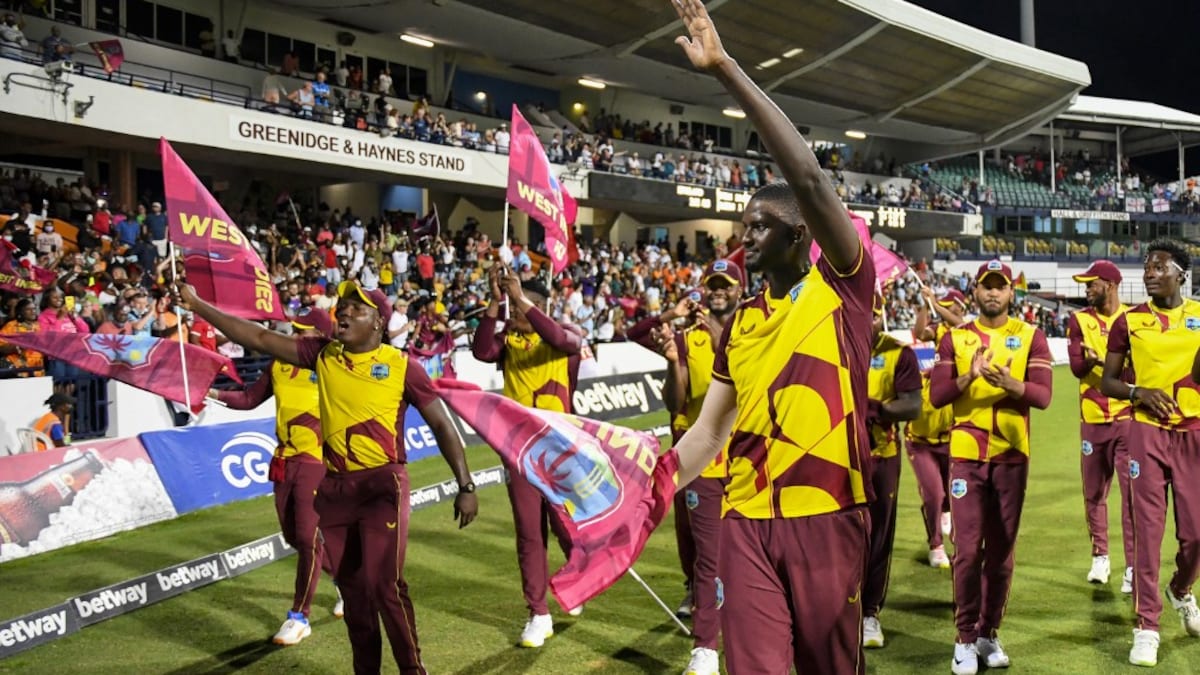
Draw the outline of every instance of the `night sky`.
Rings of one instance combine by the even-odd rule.
[[[1200,3],[1188,0],[1141,0],[1137,2],[1106,0],[1078,3],[1061,0],[1036,0],[1036,40],[1038,48],[1082,61],[1089,66],[1093,84],[1082,93],[1089,95],[1139,100],[1161,104],[1200,115],[1200,89],[1191,73],[1196,52],[1195,44],[1200,27]],[[964,0],[908,0],[914,4],[964,23],[1013,40],[1020,40],[1020,0],[989,0],[983,3]],[[1140,162],[1146,169],[1167,175],[1175,174],[1175,157],[1150,157]],[[1200,172],[1200,153],[1194,148],[1187,153],[1187,171],[1190,176]]]

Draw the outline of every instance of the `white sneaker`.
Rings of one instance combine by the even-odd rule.
[[[1193,593],[1189,593],[1182,598],[1177,599],[1168,586],[1166,593],[1171,605],[1179,614],[1183,627],[1189,636],[1200,637],[1200,608]]]
[[[955,675],[975,675],[978,671],[978,655],[975,643],[956,643],[955,646],[953,660],[951,666],[951,672]]]
[[[885,644],[885,640],[881,625],[877,617],[869,616],[863,619],[862,627],[864,648],[882,648]]]
[[[287,646],[296,645],[305,638],[311,635],[312,630],[308,621],[302,614],[289,611],[287,620],[283,623],[281,627],[273,637],[272,642],[275,644]]]
[[[1121,589],[1121,593],[1126,594],[1133,594],[1133,571],[1132,567],[1126,567],[1125,570],[1122,581]]]
[[[944,537],[949,537],[952,530],[952,522],[951,513],[947,511],[942,513],[940,522],[941,532]]]
[[[539,648],[543,646],[546,640],[554,635],[552,618],[549,614],[531,616],[525,625],[520,638],[520,646],[528,648]]]
[[[342,618],[344,615],[344,600],[339,588],[335,585],[334,587],[337,595],[337,599],[332,610],[333,616],[337,618]]]
[[[584,606],[580,605],[570,610],[568,610],[567,614],[572,617],[576,617],[581,616],[584,610]]]
[[[949,569],[951,565],[950,559],[946,553],[944,546],[937,546],[929,551],[929,565],[934,568],[941,569]]]
[[[694,607],[694,596],[690,586],[675,612],[675,615],[679,618],[690,618],[692,615]]]
[[[988,638],[978,638],[975,645],[978,655],[983,658],[988,668],[993,669],[1006,668],[1010,666],[1011,662],[1008,656],[1005,652],[998,638],[986,639]]]
[[[691,653],[691,657],[683,675],[719,675],[720,669],[718,652],[714,649],[702,648],[694,648]]]
[[[1108,584],[1111,573],[1111,567],[1109,557],[1106,555],[1093,556],[1091,568],[1087,576],[1087,581],[1091,583],[1104,584]]]
[[[1160,639],[1159,633],[1156,631],[1133,629],[1133,645],[1129,654],[1129,662],[1135,666],[1153,667],[1157,665],[1157,655]]]

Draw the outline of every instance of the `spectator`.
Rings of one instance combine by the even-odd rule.
[[[28,42],[17,22],[16,16],[10,12],[5,14],[4,20],[0,25],[0,57],[13,58],[18,59],[22,58],[22,50],[28,47]]]
[[[75,48],[72,44],[61,37],[61,30],[58,25],[52,26],[50,34],[42,40],[43,61],[46,63],[69,60]],[[0,29],[0,35],[4,31]]]
[[[281,66],[281,70],[284,75],[291,77],[298,77],[300,74],[299,59],[294,51],[289,51],[284,54]]]
[[[105,334],[128,335],[132,334],[134,330],[128,309],[124,304],[117,304],[110,307],[105,310],[105,319],[96,329],[96,334]]]
[[[389,68],[385,68],[378,76],[376,84],[376,92],[382,95],[393,95],[394,93],[392,89],[393,85],[393,79]]]
[[[167,237],[168,225],[167,217],[160,202],[155,201],[151,205],[151,212],[145,216],[144,228],[148,233],[160,259],[167,257],[168,247]]]
[[[406,347],[413,325],[408,316],[409,301],[403,298],[399,298],[395,301],[391,315],[387,326],[389,343],[400,350]]]
[[[300,88],[288,95],[289,100],[296,106],[299,116],[310,119],[312,118],[315,104],[315,96],[313,82],[307,80]]]
[[[235,30],[229,29],[222,41],[223,57],[225,61],[233,63],[240,63],[240,42],[235,35]]]
[[[55,231],[54,225],[49,222],[45,222],[42,226],[42,232],[37,235],[36,240],[36,246],[39,256],[44,255],[57,258],[63,248],[63,239],[61,235]]]
[[[27,350],[12,344],[0,341],[0,355],[6,359],[2,364],[5,368],[32,369],[31,371],[20,373],[18,377],[38,377],[43,375],[44,360],[42,353],[32,350]],[[8,335],[38,332],[40,328],[37,311],[34,302],[31,298],[23,298],[17,302],[12,319],[0,327],[0,335]]]
[[[70,443],[70,438],[63,421],[70,415],[76,400],[66,394],[54,393],[43,403],[51,409],[37,420],[32,427],[35,431],[50,439],[55,447],[67,447]],[[36,452],[42,452],[50,449],[43,441],[37,440]]]
[[[338,87],[344,88],[347,87],[350,73],[344,60],[339,62],[338,67],[334,70],[335,81]]]
[[[502,122],[494,137],[496,152],[503,154],[508,154],[510,142],[510,134],[508,130],[508,124]]]

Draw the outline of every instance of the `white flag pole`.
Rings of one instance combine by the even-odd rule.
[[[627,572],[636,582],[640,584],[643,588],[655,601],[672,619],[686,635],[690,636],[692,633],[687,627],[675,614],[648,585],[631,566]]]
[[[190,421],[193,416],[188,373],[186,362],[185,342],[183,336],[184,326],[183,311],[176,302],[175,311],[177,319],[177,337],[178,337],[185,402]],[[170,265],[173,285],[178,286],[178,279],[175,252],[175,245],[172,240],[169,244]]]
[[[506,198],[504,205],[504,218],[502,234],[502,239],[500,245],[501,251],[506,244],[509,236],[509,213],[510,205]],[[505,302],[504,319],[506,323],[510,317],[510,310],[509,303]],[[503,264],[502,258],[498,264]],[[495,300],[499,303],[499,298]],[[495,261],[493,264],[497,264]]]

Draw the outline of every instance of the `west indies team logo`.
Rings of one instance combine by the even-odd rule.
[[[608,457],[595,439],[586,434],[565,432],[548,426],[545,431],[533,440],[520,454],[520,461],[526,476],[553,504],[562,506],[573,522],[579,525],[602,518],[616,509],[620,504],[623,492],[622,485]]]
[[[137,368],[148,364],[152,351],[163,341],[148,335],[132,335],[92,334],[83,342],[89,353],[103,358],[111,364],[122,364],[131,368]]]

